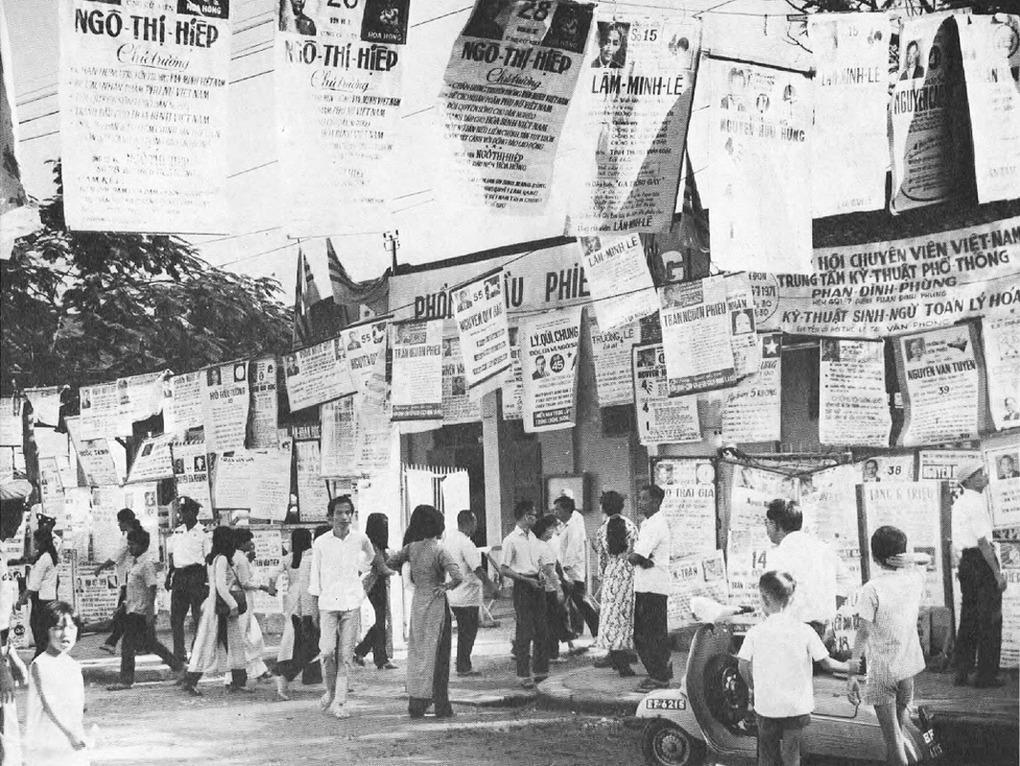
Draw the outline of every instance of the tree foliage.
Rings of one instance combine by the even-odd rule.
[[[55,164],[57,194],[40,206],[42,229],[16,242],[10,261],[4,264],[0,283],[1,387],[69,384],[73,387],[112,380],[118,377],[165,369],[184,372],[212,363],[264,353],[282,353],[289,348],[292,310],[280,302],[282,291],[278,281],[235,274],[207,264],[190,244],[174,236],[103,232],[68,231],[64,220],[59,162]]]

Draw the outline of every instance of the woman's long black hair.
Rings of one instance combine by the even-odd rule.
[[[231,527],[219,526],[213,530],[211,550],[206,559],[207,564],[211,565],[218,555],[224,555],[229,562],[233,554],[236,550],[235,536]]]
[[[291,551],[292,555],[291,568],[298,569],[301,564],[303,552],[309,550],[312,544],[312,535],[310,529],[298,527],[292,530],[291,541]]]
[[[365,533],[375,547],[381,550],[386,550],[388,547],[388,520],[386,514],[376,512],[370,514],[366,520]]]

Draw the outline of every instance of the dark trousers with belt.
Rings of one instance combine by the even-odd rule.
[[[175,656],[182,661],[186,660],[185,634],[184,625],[189,609],[196,626],[200,617],[202,605],[208,593],[206,570],[202,565],[192,565],[174,571],[172,583],[170,619],[173,641],[173,651]]]
[[[156,655],[175,672],[182,670],[183,662],[170,652],[156,637],[153,625],[148,624],[144,615],[135,613],[124,613],[121,623],[123,629],[121,654],[120,683],[130,685],[134,683],[135,659],[137,653],[150,653]]]
[[[513,589],[513,601],[516,617],[515,639],[516,657],[516,675],[520,678],[530,677],[532,669],[536,676],[548,676],[548,643],[549,626],[546,618],[545,591],[538,587],[532,587],[515,579]]]
[[[368,593],[368,599],[374,610],[375,621],[355,649],[355,655],[364,658],[371,650],[373,654],[373,661],[378,668],[385,666],[389,661],[386,648],[387,641],[386,628],[387,604],[387,582],[385,578],[379,577]]]
[[[669,681],[672,675],[669,663],[670,657],[670,648],[667,627],[667,595],[644,592],[635,592],[634,626],[634,640],[636,651],[650,678],[659,681]]]
[[[457,672],[464,673],[472,670],[471,656],[479,627],[480,619],[478,606],[466,606],[464,607],[452,607],[452,611],[456,619],[458,635],[455,668]]]
[[[954,654],[954,666],[958,677],[965,677],[976,664],[976,683],[995,679],[998,672],[1000,656],[1002,627],[1002,596],[994,575],[978,548],[968,548],[963,551],[958,570],[958,576],[961,588],[961,610]]]
[[[111,621],[111,632],[104,643],[114,648],[124,633],[124,616],[125,618],[124,604],[126,597],[126,586],[121,584],[118,600],[118,604]]]
[[[584,581],[572,581],[569,591],[569,597],[577,608],[584,621],[593,637],[597,637],[598,633],[599,615],[599,610],[587,595],[586,590],[586,585]],[[582,630],[577,630],[579,636]]]

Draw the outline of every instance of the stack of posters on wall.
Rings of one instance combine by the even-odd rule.
[[[164,402],[163,416],[164,420],[164,432],[183,436],[187,430],[204,426],[203,371],[195,371],[174,376],[170,378]]]
[[[463,354],[461,378],[461,387],[467,389],[455,395],[468,394],[472,400],[480,400],[484,394],[499,388],[511,364],[503,268],[498,268],[451,290],[451,301],[459,334],[459,349]]]
[[[655,289],[645,259],[645,252],[640,238],[636,233],[625,236],[595,236],[579,238],[578,245],[582,254],[585,273],[593,301],[592,307],[601,327],[607,330],[631,323],[649,314],[656,301]]]
[[[444,424],[451,424],[481,421],[481,401],[471,397],[467,388],[466,377],[466,368],[460,340],[456,338],[446,338],[442,340],[443,350],[443,412],[442,419]]]
[[[590,311],[586,313],[591,340],[598,401],[600,407],[631,404],[634,400],[634,392],[631,368],[631,349],[639,337],[639,328],[636,321],[610,330],[603,330],[595,316]]]
[[[858,341],[831,339],[821,339],[820,344],[819,419],[819,440],[822,444],[888,447],[891,422],[888,394],[886,390],[884,345],[883,341]]]
[[[776,441],[781,439],[781,370],[782,334],[776,333],[759,336],[761,347],[758,373],[744,379],[733,388],[723,392],[726,397],[722,412],[722,437],[725,444],[733,444]]]
[[[291,411],[295,411],[353,394],[357,390],[347,355],[347,346],[351,343],[341,336],[296,351],[284,357],[284,367],[288,397]]]
[[[292,452],[290,440],[283,440],[279,449],[265,450],[240,450],[234,453],[219,456],[216,465],[214,484],[214,501],[217,509],[248,509],[250,518],[283,522],[289,506]]]
[[[70,229],[194,233],[213,233],[226,231],[227,86],[230,64],[231,29],[228,16],[229,2],[188,3],[165,0],[149,3],[95,3],[84,0],[63,0],[59,3],[61,152],[63,165],[65,218]]]
[[[989,480],[988,494],[993,518],[993,525],[997,528],[1005,528],[1020,527],[1020,437],[1007,443],[984,449],[984,456],[986,463],[986,470]]]
[[[997,430],[1020,429],[1020,314],[1010,314],[1002,317],[985,319],[982,323],[982,331],[989,403],[993,422]]]
[[[766,552],[773,546],[766,533],[765,518],[768,503],[775,498],[797,499],[798,481],[794,477],[779,473],[746,466],[734,467],[730,492],[730,513],[726,555],[730,590],[733,598],[738,603],[751,604],[757,603],[758,580],[764,572]]]
[[[442,378],[443,366],[442,350],[443,320],[397,322],[391,326],[393,355],[392,368],[392,421],[402,423],[402,430],[427,430],[441,426],[442,413]]]
[[[547,5],[517,0],[506,2],[478,0],[464,28],[454,43],[440,95],[441,120],[455,159],[453,176],[444,183],[450,197],[463,205],[480,205],[511,214],[540,212],[548,200],[556,150],[566,116],[580,74],[595,6],[564,0],[551,0]]]
[[[635,412],[639,442],[644,445],[691,442],[700,441],[702,437],[696,396],[674,396],[674,381],[667,377],[666,362],[662,344],[649,344],[632,347],[632,363]]]
[[[678,458],[652,458],[652,481],[666,493],[660,509],[669,523],[672,543],[671,558],[685,557],[691,554],[710,552],[716,550],[716,510],[715,471],[713,464],[708,459]]]
[[[597,43],[585,64],[579,84],[593,158],[571,163],[587,171],[576,183],[583,191],[573,197],[569,233],[585,235],[601,232],[622,231],[656,232],[668,230],[675,208],[700,48],[701,22],[685,14],[669,14],[655,17],[614,13],[613,19],[597,23]]]
[[[248,443],[254,449],[277,447],[278,443],[278,418],[277,361],[274,356],[267,356],[252,361],[250,389],[251,389],[251,412]]]
[[[721,549],[707,552],[694,554],[671,560],[670,568],[672,590],[667,600],[667,627],[671,631],[696,622],[690,606],[691,599],[696,596],[704,597],[723,604],[729,603],[729,591],[724,558]]]
[[[521,361],[523,389],[523,418],[525,432],[540,432],[574,427],[576,419],[577,364],[580,348],[581,307],[571,307],[530,317],[521,322],[518,338],[521,345]]]
[[[205,440],[208,452],[220,452],[241,449],[245,447],[250,400],[248,368],[247,360],[210,367],[202,372],[202,393]]]
[[[172,442],[171,447],[172,463],[177,497],[190,497],[200,504],[199,519],[204,521],[213,519],[213,507],[210,490],[208,463],[205,442],[201,441],[191,442]]]
[[[372,1],[319,4],[279,2],[275,46],[275,99],[279,141],[280,175],[284,183],[284,229],[293,236],[320,236],[378,225],[380,212],[386,210],[394,187],[394,145],[399,122],[402,77],[408,61],[405,51],[410,0]]]

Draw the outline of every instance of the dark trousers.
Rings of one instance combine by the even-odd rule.
[[[587,595],[585,582],[581,581],[572,581],[569,596],[579,612],[593,637],[597,637],[598,633],[599,615],[599,610]],[[579,636],[581,631],[577,631]]]
[[[431,700],[419,698],[409,698],[408,712],[412,718],[419,718],[423,716],[428,705],[432,702],[437,716],[445,717],[452,714],[452,708],[449,698],[449,676],[450,668],[452,621],[449,609],[447,608],[438,643],[436,661],[433,678],[433,696]]]
[[[45,651],[48,645],[48,629],[44,623],[44,611],[48,604],[52,603],[52,600],[41,600],[37,594],[32,596],[31,601],[31,609],[29,621],[35,647],[34,652],[34,657],[37,657]]]
[[[278,662],[276,666],[276,673],[284,677],[288,681],[293,681],[296,677],[318,654],[319,632],[310,616],[302,617],[292,614],[291,619],[294,632],[294,644],[291,659]]]
[[[189,610],[196,625],[200,617],[202,605],[208,593],[206,570],[200,564],[175,570],[172,581],[170,618],[173,642],[173,654],[183,662],[186,658],[184,622]]]
[[[516,651],[516,675],[520,678],[530,677],[532,669],[536,676],[548,676],[548,644],[549,626],[546,619],[545,592],[540,588],[530,586],[515,579],[513,589],[513,601],[516,617],[515,639],[514,643]]]
[[[667,596],[663,594],[635,592],[634,626],[634,642],[638,655],[650,678],[659,681],[668,681],[672,677],[669,665],[670,649],[667,628]]]
[[[373,655],[373,660],[376,666],[380,668],[387,664],[389,660],[386,649],[387,592],[388,594],[386,579],[379,577],[367,595],[375,613],[375,621],[355,649],[355,654],[365,658],[371,649]]]
[[[467,607],[451,607],[457,622],[458,637],[457,642],[457,650],[455,667],[456,671],[462,673],[472,670],[471,656],[476,638],[480,622],[479,607],[475,606]]]
[[[181,670],[183,663],[166,648],[156,637],[154,627],[147,624],[145,616],[137,613],[125,613],[122,618],[123,638],[121,652],[120,683],[130,685],[134,683],[135,663],[135,656],[139,653],[150,653],[156,655],[175,672]]]
[[[975,548],[963,551],[958,571],[962,600],[958,631],[955,646],[954,664],[957,676],[965,676],[977,662],[976,682],[994,679],[998,672],[1000,656],[1002,625],[1002,597],[993,573],[979,550]]]
[[[120,590],[117,608],[114,613],[111,622],[111,632],[104,643],[114,648],[124,633],[124,622],[125,612],[123,607],[126,597],[126,585],[121,585]]]

